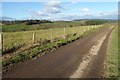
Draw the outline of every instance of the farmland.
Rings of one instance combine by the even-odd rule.
[[[79,27],[73,27],[59,28],[51,29],[39,30],[29,31],[15,32],[4,32],[3,35],[3,51],[6,51],[14,47],[25,45],[30,44],[32,44],[33,33],[35,32],[35,43],[40,42],[41,38],[42,40],[47,39],[49,40],[57,38],[62,37],[69,34],[79,33],[79,34],[88,30],[92,28],[100,27],[98,26],[81,26]],[[65,33],[64,31],[65,28]],[[102,26],[101,24],[100,26]]]
[[[119,58],[120,46],[120,38],[118,34],[120,34],[119,25],[120,27],[119,20],[119,11],[117,10],[118,6],[118,2],[101,2],[103,1],[95,2],[81,2],[72,0],[67,2],[60,0],[52,0],[44,1],[46,0],[40,1],[26,1],[20,2],[22,1],[2,1],[1,10],[2,8],[2,14],[0,17],[0,47],[1,53],[0,62],[1,66],[0,73],[0,78],[13,80],[16,79],[45,79],[51,78],[52,79],[68,79],[68,80],[73,78],[78,79],[98,79],[102,80],[106,79],[115,80],[119,80],[120,78],[119,72],[120,72],[119,64],[120,64]]]
[[[7,25],[3,25],[2,27],[2,31],[5,32],[14,32],[23,31],[27,31],[38,30],[52,28],[59,28],[68,27],[72,26],[70,27],[74,26],[78,26],[83,23],[85,22],[83,21],[73,21],[69,22],[65,21],[61,22],[63,21],[55,21],[57,22],[49,23],[45,23],[33,25],[19,24]],[[18,25],[19,25],[19,26],[18,27]]]
[[[79,33],[69,34],[65,36],[64,33],[65,28],[62,28],[62,30],[64,37],[62,35],[62,38],[58,38],[54,40],[51,43],[51,40],[45,40],[44,39],[45,43],[40,43],[39,45],[35,43],[35,45],[32,44],[33,47],[24,51],[15,53],[14,54],[10,54],[4,55],[2,63],[3,63],[3,71],[9,73],[5,76],[9,76],[9,78],[12,74],[13,77],[14,75],[18,77],[23,76],[24,77],[31,75],[31,77],[33,77],[38,74],[36,70],[40,70],[39,73],[38,77],[45,77],[46,75],[46,73],[48,77],[55,75],[57,75],[53,73],[56,72],[57,72],[57,74],[63,75],[58,72],[60,72],[63,70],[64,70],[63,73],[71,70],[67,70],[68,66],[71,65],[70,67],[72,67],[74,69],[75,66],[71,66],[73,65],[80,64],[78,63],[74,63],[74,59],[76,61],[78,57],[79,62],[80,60],[81,62],[82,57],[87,54],[89,54],[89,52],[91,48],[91,46],[95,45],[95,42],[102,38],[100,37],[108,33],[113,28],[107,27],[105,26],[107,25],[98,25],[93,27],[96,27],[94,28],[91,26],[88,27],[90,28],[89,30],[87,26],[84,26],[84,30],[80,31],[83,33]],[[93,66],[89,67],[91,68],[100,69],[96,67],[96,63],[99,67],[99,61],[104,60],[104,58],[99,56],[101,56],[101,53],[103,57],[104,56],[104,52],[102,52],[95,56],[92,57],[96,57],[98,59],[94,65],[94,68]],[[13,72],[11,75],[11,70],[15,70],[17,73],[17,75]],[[46,70],[52,70],[50,74],[47,74],[49,72],[44,70],[48,69]],[[73,27],[71,31],[74,31],[74,27]],[[23,74],[27,72],[29,72],[29,74]],[[22,65],[24,70],[21,70],[22,69],[21,67]],[[99,70],[96,72],[100,73],[101,69],[99,72]],[[86,57],[90,58],[91,57],[85,56]],[[20,70],[21,71],[20,72],[18,71],[16,70]],[[60,68],[63,67],[64,67],[65,65],[65,68]],[[104,48],[102,51],[105,50]],[[46,56],[42,56],[45,55],[46,53]],[[32,67],[32,70],[28,70],[31,69]],[[97,48],[96,46],[95,50]],[[65,64],[63,62],[64,60]],[[54,69],[55,67],[57,69]],[[83,58],[86,59],[88,58]],[[31,59],[33,60],[28,60]],[[12,66],[15,65],[17,66]],[[7,70],[8,67],[8,72]],[[93,72],[92,75],[94,74]],[[77,26],[76,28],[78,28]],[[51,69],[52,67],[53,69]],[[69,74],[68,72],[67,74]],[[51,54],[52,53],[54,54]],[[20,63],[21,62],[23,63]],[[20,64],[17,64],[18,63]],[[15,67],[17,68],[14,68]],[[49,67],[51,68],[48,68]]]
[[[56,50],[60,47],[67,44],[68,43],[70,43],[76,40],[84,37],[91,34],[92,33],[102,28],[104,28],[108,26],[110,26],[113,24],[107,24],[109,23],[104,24],[100,24],[96,25],[93,23],[90,25],[80,25],[78,20],[73,22],[62,22],[48,23],[44,23],[37,25],[27,25],[23,24],[5,25],[3,27],[3,34],[2,32],[3,38],[3,48],[2,46],[3,53],[2,62],[3,70],[5,71],[10,67],[18,63],[26,61],[30,59],[35,59],[46,54],[50,52],[52,52]],[[40,26],[43,25],[44,27]],[[82,24],[84,22],[83,20]],[[47,26],[47,27],[45,26],[46,24]],[[54,27],[53,25],[54,23]],[[49,28],[48,26],[49,24]]]
[[[57,47],[61,46],[61,45],[66,44],[67,42],[71,42],[72,40],[75,40],[81,37],[80,36],[83,36],[85,32],[86,33],[86,32],[89,33],[89,31],[93,30],[94,31],[96,29],[104,26],[103,25],[92,25],[92,26],[78,26],[78,27],[54,28],[54,29],[34,30],[34,31],[21,31],[21,32],[5,32],[3,33],[3,39],[4,41],[3,41],[3,56],[4,54],[8,54],[4,56],[5,57],[5,59],[3,59],[3,66],[6,66],[14,63],[17,63],[21,61],[28,59],[29,58],[35,57],[36,55],[38,55],[39,52],[45,52],[45,51],[48,51],[51,50],[52,48],[56,46]],[[26,49],[27,46],[27,50],[23,50],[22,51],[20,50],[20,52],[16,52],[18,50],[19,51],[19,48],[21,49],[22,48],[24,49],[25,48]],[[15,51],[15,55],[11,55],[11,54],[9,55],[9,53],[13,53]],[[33,44],[33,34],[36,34],[34,35],[35,38],[34,38],[34,44]],[[55,42],[49,43],[49,41],[51,42],[51,41],[54,41]],[[28,48],[35,47],[31,49]],[[45,41],[47,41],[46,43]],[[44,45],[42,45],[43,43]],[[44,42],[45,42],[45,45]],[[44,41],[42,42],[42,41]],[[66,41],[68,41],[66,42]],[[7,52],[7,51],[9,51]],[[57,46],[56,45],[57,45]],[[6,52],[6,53],[5,53]],[[6,57],[5,56],[6,56]],[[12,61],[11,61],[12,60]]]

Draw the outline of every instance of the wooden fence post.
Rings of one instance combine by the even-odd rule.
[[[0,34],[0,58],[2,56],[2,52],[3,42],[3,36],[4,35]]]
[[[51,42],[53,42],[53,29],[51,29]]]
[[[66,38],[66,28],[64,28],[64,38]]]
[[[35,44],[35,38],[36,32],[33,32],[33,40],[32,38],[33,42],[32,40],[33,44]]]

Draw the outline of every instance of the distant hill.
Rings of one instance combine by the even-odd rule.
[[[76,19],[72,21],[81,21],[86,20],[84,21],[91,20],[101,20],[112,21],[118,21],[115,19]]]
[[[76,19],[78,20],[68,21],[62,21],[64,20],[60,21],[62,20],[57,21],[43,20],[22,20],[8,21],[2,21],[1,23],[2,27],[2,31],[5,32],[13,32],[22,31],[37,30],[43,29],[56,28],[72,27],[84,26],[89,25],[99,25],[110,22],[110,23],[116,21],[114,20],[107,20],[93,19],[92,20],[88,19]]]

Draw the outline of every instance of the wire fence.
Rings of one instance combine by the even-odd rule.
[[[93,26],[87,26],[71,27],[61,28],[47,29],[41,30],[29,31],[13,32],[7,32],[3,33],[3,40],[2,42],[1,40],[1,45],[3,42],[3,51],[4,51],[11,48],[22,45],[34,44],[41,41],[42,40],[46,40],[44,39],[51,40],[51,42],[56,38],[61,38],[59,37],[65,38],[65,36],[69,34],[73,34],[76,33],[81,34],[91,29],[97,28],[103,25],[95,25]],[[1,38],[2,36],[2,35],[0,35]]]

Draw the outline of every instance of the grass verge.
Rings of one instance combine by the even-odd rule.
[[[107,54],[106,58],[107,56],[106,60],[105,65],[106,63],[105,68],[105,77],[108,78],[113,78],[118,79],[119,75],[118,74],[119,70],[120,70],[118,66],[118,27],[115,27],[115,28],[112,32],[110,36],[109,42],[108,45]]]

